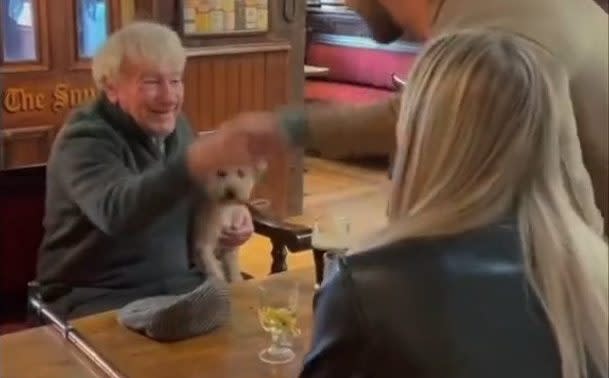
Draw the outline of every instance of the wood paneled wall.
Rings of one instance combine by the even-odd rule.
[[[244,111],[258,111],[275,109],[287,103],[290,91],[289,78],[290,64],[289,45],[282,44],[274,46],[270,45],[272,51],[258,51],[208,56],[194,56],[189,58],[185,73],[185,112],[193,127],[200,132],[211,131],[218,127],[225,121]],[[300,167],[295,155],[279,157],[268,164],[268,169],[262,180],[256,188],[254,197],[269,199],[274,212],[286,216],[289,212],[290,194],[301,193],[295,186],[299,184],[290,179],[292,172]]]
[[[185,74],[185,111],[194,127],[201,132],[213,129],[222,122],[244,111],[253,111],[271,109],[284,104],[288,101],[289,87],[288,75],[289,63],[289,55],[287,50],[286,51],[268,52],[213,56],[189,58]]]

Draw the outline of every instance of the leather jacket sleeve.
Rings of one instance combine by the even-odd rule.
[[[314,323],[313,338],[310,351],[305,358],[303,369],[300,374],[300,378],[319,378],[364,377],[368,376],[366,367],[371,365],[366,363],[370,358],[369,338],[364,336],[366,332],[362,313],[357,302],[350,273],[344,260],[340,259],[337,263],[337,267],[324,283],[316,295],[314,301]]]

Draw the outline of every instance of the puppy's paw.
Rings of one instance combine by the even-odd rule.
[[[208,270],[207,275],[209,278],[213,278],[226,282],[230,282],[222,272],[218,272],[214,271],[213,272],[209,271]]]
[[[224,272],[220,263],[216,260],[212,258],[211,258],[206,261],[205,262],[205,271],[208,277],[213,278],[211,277],[216,278],[223,281],[227,281],[227,278]]]
[[[243,277],[240,272],[236,272],[238,273],[231,273],[228,278],[228,282],[233,283],[240,282],[244,280]]]

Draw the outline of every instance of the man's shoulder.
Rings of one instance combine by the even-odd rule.
[[[422,319],[452,307],[455,303],[469,303],[469,298],[483,298],[489,305],[494,302],[495,308],[501,308],[494,300],[498,291],[517,297],[523,295],[522,284],[525,279],[518,228],[512,219],[453,236],[399,240],[359,253],[348,255],[340,260],[337,275],[342,285],[359,304],[367,319],[384,321],[387,312],[379,311],[378,307],[386,307],[394,314],[398,313],[412,324],[418,324],[431,330],[438,325]],[[462,311],[458,306],[455,311]]]
[[[95,107],[95,104],[87,104],[75,109],[70,115],[58,133],[53,143],[49,160],[49,165],[52,166],[58,155],[63,155],[67,154],[73,159],[75,151],[81,156],[83,150],[89,151],[92,156],[97,148],[118,148],[122,145],[120,137],[116,131],[103,117]]]
[[[87,104],[75,109],[67,119],[57,137],[58,142],[79,138],[101,138],[114,139],[117,137],[116,132],[100,113],[93,102],[92,104]]]
[[[197,132],[193,127],[190,122],[186,114],[184,113],[180,113],[177,118],[176,127],[176,134],[182,139],[189,141],[195,137]]]

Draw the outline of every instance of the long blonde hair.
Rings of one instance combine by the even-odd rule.
[[[517,214],[528,281],[542,302],[552,327],[562,362],[563,378],[587,377],[589,360],[605,378],[608,372],[608,246],[598,225],[602,223],[598,209],[580,210],[570,194],[561,163],[557,103],[553,99],[551,84],[529,42],[522,38],[495,30],[469,30],[442,36],[430,43],[413,69],[404,96],[397,130],[398,146],[393,175],[393,188],[389,209],[389,226],[360,247],[359,251],[401,239],[456,234],[495,222],[510,214]],[[592,189],[588,182],[583,197],[593,198]]]

